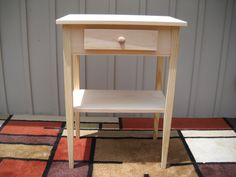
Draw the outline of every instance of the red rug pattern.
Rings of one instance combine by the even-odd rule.
[[[124,168],[125,162],[142,161],[142,158],[133,158],[130,150],[131,155],[128,157],[122,155],[123,152],[129,153],[127,146],[126,141],[121,141],[123,145],[118,144],[115,146],[110,143],[115,139],[144,139],[140,141],[140,146],[146,146],[147,141],[153,139],[150,137],[135,136],[130,137],[130,134],[140,132],[140,134],[153,130],[153,120],[144,118],[120,118],[117,123],[96,122],[91,124],[87,123],[82,126],[83,131],[81,139],[75,139],[75,146],[74,150],[75,158],[75,169],[68,169],[67,142],[65,134],[65,122],[53,121],[46,121],[12,120],[12,116],[5,120],[0,129],[0,177],[30,177],[51,176],[49,177],[76,176],[84,177],[91,176],[97,176],[104,170],[104,176],[109,176],[106,172],[110,171],[110,176],[120,176],[126,172]],[[236,131],[236,119],[216,118],[174,118],[172,124],[172,129],[176,134],[172,136],[172,142],[179,144],[179,148],[185,148],[187,157],[180,163],[177,161],[171,164],[165,176],[166,176],[174,170],[179,168],[188,171],[186,167],[190,167],[195,171],[190,170],[187,176],[202,176],[211,177],[215,176],[224,177],[236,177],[236,162],[233,157],[228,163],[227,157],[221,162],[216,161],[204,163],[194,150],[191,140],[198,139],[229,139],[235,142],[236,138],[235,129]],[[107,149],[111,154],[104,159],[102,150],[103,144],[107,144],[103,151],[110,146],[115,150]],[[113,133],[128,133],[127,137],[118,137],[117,135],[113,137],[105,137],[109,134]],[[142,168],[150,168],[150,174],[139,174],[141,176],[151,177],[151,173],[155,173],[150,166],[142,166]],[[128,168],[132,170],[127,172],[127,176],[132,176],[130,173],[136,174],[136,172],[130,172],[135,169],[131,163]],[[162,131],[163,121],[161,118],[159,128]],[[143,160],[147,159],[151,159],[154,157],[143,156]],[[120,151],[123,146],[128,151]],[[122,172],[115,171],[116,168],[121,169]],[[157,171],[161,174],[165,174],[165,171]],[[101,131],[105,134],[100,136]],[[120,156],[111,156],[116,154]],[[161,141],[161,136],[158,140]],[[236,157],[236,154],[231,155]]]

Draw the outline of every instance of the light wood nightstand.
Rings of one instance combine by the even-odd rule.
[[[174,96],[176,73],[176,69],[179,46],[179,35],[180,27],[188,24],[184,21],[166,16],[151,16],[129,15],[66,15],[55,22],[63,25],[64,50],[64,75],[65,97],[68,147],[69,165],[70,169],[74,167],[74,122],[76,129],[76,135],[79,139],[79,128],[80,112],[91,112],[116,113],[120,112],[125,113],[154,113],[154,139],[157,137],[158,125],[160,113],[164,113],[163,137],[162,150],[161,167],[166,169],[170,134]],[[99,90],[84,90],[80,89],[80,75],[79,69],[80,62],[79,55],[102,55],[137,55],[154,56],[158,57],[157,63],[156,80],[156,90],[151,91]],[[164,57],[169,57],[169,62],[167,91],[165,97],[162,91],[163,65]]]

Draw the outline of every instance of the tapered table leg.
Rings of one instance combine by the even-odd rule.
[[[164,57],[158,57],[157,60],[156,75],[156,90],[162,90],[163,84],[163,69]],[[154,116],[154,126],[153,139],[157,139],[158,135],[158,130],[160,115],[160,113],[155,113]]]
[[[80,88],[80,59],[79,55],[74,55],[73,58],[73,83],[74,91],[78,91]],[[75,123],[76,137],[76,138],[80,138],[80,114],[79,112],[75,112],[74,114],[75,118],[74,116]]]
[[[172,28],[171,37],[171,55],[169,61],[168,81],[167,85],[166,102],[164,115],[163,134],[162,151],[161,168],[165,168],[167,167],[167,163],[169,144],[171,128],[172,115],[174,98],[175,85],[176,75],[176,69],[177,61],[179,46],[179,28],[175,27],[177,28]]]
[[[73,83],[72,78],[73,80],[72,65],[71,45],[70,29],[65,27],[64,26],[63,35],[63,43],[64,63],[64,80],[65,100],[65,110],[66,116],[67,134],[68,150],[69,168],[74,168],[74,127],[73,108]]]

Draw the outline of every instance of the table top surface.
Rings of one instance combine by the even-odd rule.
[[[98,25],[143,25],[162,26],[187,26],[187,22],[168,16],[159,16],[139,15],[129,15],[99,14],[70,14],[56,20],[57,25],[58,24],[65,24],[63,25],[70,24],[91,25],[97,24]]]

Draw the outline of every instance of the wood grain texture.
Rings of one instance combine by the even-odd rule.
[[[153,135],[153,139],[156,140],[158,136],[158,129],[160,117],[160,113],[155,113],[154,116],[154,120],[153,118],[154,122],[154,128]]]
[[[80,88],[80,56],[76,55],[73,55],[73,63],[72,61],[73,65],[73,86],[74,90],[79,90]]]
[[[174,97],[175,87],[176,75],[176,71],[178,55],[179,47],[179,29],[177,28],[173,28],[172,33],[171,54],[169,63],[168,74],[168,80],[167,87],[166,100],[164,116],[163,131],[162,149],[161,166],[162,168],[166,168],[167,166],[167,161],[169,145],[170,134],[171,128],[172,116]]]
[[[157,57],[156,75],[156,90],[162,91],[163,87],[163,75],[164,71],[163,73],[164,61],[164,57]],[[153,139],[157,139],[158,134],[158,130],[160,115],[160,113],[155,113],[154,116],[154,130]]]
[[[158,32],[157,44],[156,44],[158,49],[155,51],[149,51],[145,50],[141,51],[137,50],[106,50],[104,46],[103,50],[85,50],[84,41],[84,32],[83,28],[90,28],[92,27],[82,26],[76,26],[68,25],[68,27],[70,27],[72,31],[72,53],[74,54],[87,55],[135,55],[150,55],[157,56],[155,55],[164,56],[169,56],[170,54],[170,38],[171,40],[170,32],[170,28],[168,27],[166,28],[152,27],[151,26],[149,30],[157,30]],[[130,27],[131,26],[126,26],[122,25],[120,26],[109,26],[109,29],[126,29]],[[102,29],[106,27],[103,24],[102,26],[98,25],[95,27],[93,26],[94,29]],[[146,30],[141,27],[138,27],[134,30]],[[139,47],[144,47],[140,45]],[[134,43],[137,44],[137,43],[138,42]],[[154,42],[150,43],[153,44],[153,43]]]
[[[157,57],[157,61],[156,76],[156,90],[162,90],[163,88],[163,77],[164,67],[163,69],[164,65],[164,57]]]
[[[73,80],[72,82],[73,74],[72,62],[71,45],[71,34],[70,29],[68,29],[64,28],[63,33],[63,44],[64,64],[64,79],[65,99],[65,104],[67,128],[68,137],[67,135],[68,149],[68,154],[69,164],[69,168],[74,168],[74,125],[73,106],[73,98],[72,94],[73,90]]]
[[[80,89],[80,57],[75,55],[73,57],[73,85],[74,91],[76,91]],[[80,138],[80,112],[74,112],[74,119],[75,123],[76,135],[77,138]]]
[[[85,29],[84,32],[84,49],[89,50],[131,50],[152,51],[156,51],[157,49],[158,31],[146,30],[132,30],[110,29]]]

